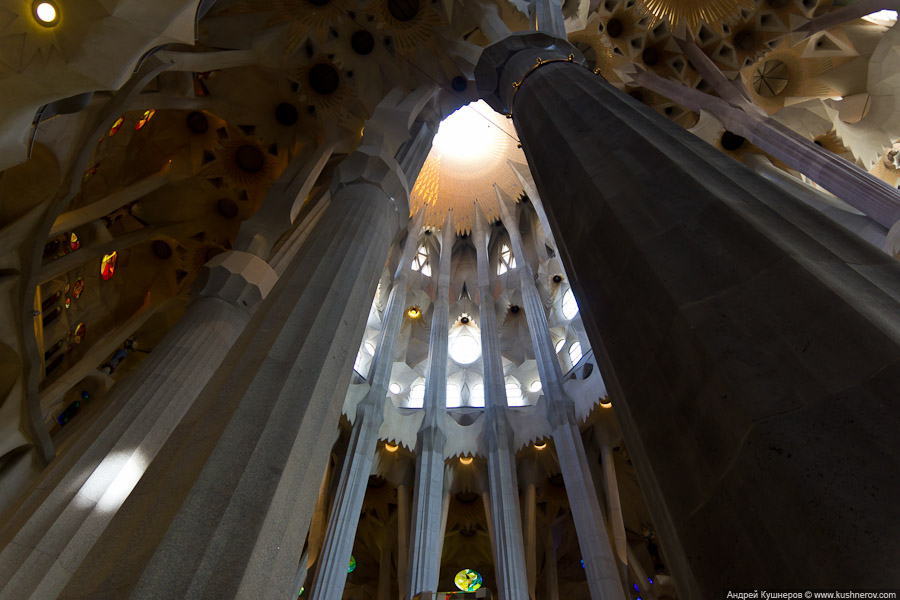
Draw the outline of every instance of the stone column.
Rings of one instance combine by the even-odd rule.
[[[117,515],[113,535],[104,535],[72,579],[66,594],[89,596],[104,588],[131,589],[133,597],[265,597],[285,594],[291,587],[315,499],[315,487],[308,482],[320,480],[331,446],[324,441],[331,437],[339,419],[341,397],[349,383],[352,363],[387,249],[408,215],[406,181],[393,157],[394,152],[383,135],[367,140],[338,167],[332,189],[332,199],[317,226],[288,267],[271,298],[253,318],[211,382],[189,410],[183,427],[171,437],[161,453]],[[147,521],[155,524],[150,532],[138,526]]]
[[[545,543],[546,596],[547,600],[559,600],[559,589],[556,550],[552,534],[549,531]]]
[[[676,573],[680,597],[707,598],[763,580],[771,587],[789,587],[801,579],[806,587],[842,588],[868,581],[886,582],[885,573],[897,573],[893,558],[879,549],[894,546],[900,530],[897,506],[882,499],[900,493],[895,460],[900,448],[890,424],[900,420],[900,408],[893,402],[900,377],[900,265],[772,184],[627,96],[579,64],[576,51],[561,41],[531,33],[485,49],[477,70],[478,87],[494,108],[512,114],[574,289],[583,320],[608,389],[671,572]],[[537,59],[558,59],[531,70]]]
[[[291,591],[288,597],[292,599],[297,598],[303,589],[305,594],[305,587],[308,571],[308,563],[309,557],[307,548],[301,556]]]
[[[524,256],[524,247],[518,225],[508,204],[508,198],[495,186],[502,221],[508,231],[519,274],[524,308],[544,395],[548,399],[549,417],[553,430],[552,434],[570,503],[589,586],[591,597],[596,600],[624,599],[623,592],[605,523],[591,475],[574,410],[574,404],[562,388],[563,376],[550,334],[546,313],[534,280],[534,274]]]
[[[51,465],[37,488],[31,491],[5,526],[4,533],[10,541],[0,554],[0,598],[44,598],[57,596],[101,535],[106,531],[124,501],[159,452],[247,324],[255,307],[269,294],[278,278],[270,266],[258,257],[242,252],[227,252],[214,257],[203,268],[193,288],[194,299],[183,316],[130,377],[114,388],[106,406],[70,451]]]
[[[726,129],[745,138],[758,147],[809,178],[848,204],[861,211],[887,229],[900,220],[900,191],[855,165],[807,139],[774,120],[758,112],[756,108],[746,103],[735,106],[722,99],[645,71],[632,76],[633,82],[696,111],[706,110],[724,125]]]
[[[370,387],[366,396],[358,405],[335,499],[332,504],[320,564],[311,594],[312,600],[339,600],[343,593],[347,575],[347,565],[350,559],[378,439],[378,433],[384,419],[384,405],[394,361],[394,350],[406,307],[407,282],[424,217],[424,210],[409,223],[405,247],[395,274],[394,282],[386,305],[381,332],[374,356],[369,381]]]
[[[507,402],[495,302],[491,288],[487,246],[490,229],[476,202],[473,235],[473,242],[476,247],[478,279],[478,301],[481,324],[482,355],[485,399],[485,438],[487,442],[488,480],[494,546],[495,568],[501,600],[515,600],[527,597],[528,591],[515,459],[512,434],[506,416]]]
[[[449,315],[449,289],[452,249],[455,237],[452,211],[446,218],[441,230],[441,253],[437,276],[437,290],[433,309],[428,360],[426,369],[425,414],[423,422],[417,434],[415,487],[410,538],[410,557],[408,599],[422,592],[436,592],[442,548],[441,530],[444,483],[444,459],[443,452],[446,441],[443,422],[446,411],[446,377],[448,353]]]
[[[407,485],[399,484],[397,490],[398,515],[397,526],[397,578],[399,590],[399,600],[405,600],[407,597],[406,592],[408,585],[409,546],[410,536],[410,509],[409,490]]]
[[[386,527],[382,537],[380,550],[379,567],[377,600],[389,600],[391,587],[391,556],[394,539]]]
[[[600,449],[600,457],[602,465],[607,503],[607,514],[612,530],[615,551],[621,573],[627,583],[627,567],[628,563],[627,550],[627,542],[621,502],[619,493],[613,456],[608,433],[601,422],[594,425],[594,439]]]
[[[537,542],[536,519],[537,510],[536,497],[536,488],[540,478],[538,466],[535,461],[527,459],[520,464],[521,470],[519,481],[523,487],[522,504],[524,549],[528,588],[528,597],[534,600],[536,592],[537,558]]]

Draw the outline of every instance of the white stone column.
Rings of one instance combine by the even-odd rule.
[[[405,247],[395,274],[394,283],[389,296],[369,378],[370,388],[366,396],[358,406],[335,498],[332,504],[320,564],[311,593],[312,600],[339,600],[342,595],[347,576],[347,565],[350,559],[357,528],[378,439],[378,432],[383,422],[384,406],[394,360],[394,349],[405,311],[408,278],[425,212],[421,211],[409,224]]]
[[[443,453],[446,440],[443,423],[446,412],[446,377],[448,353],[449,315],[449,287],[452,250],[455,236],[452,211],[442,225],[440,262],[437,274],[437,291],[433,308],[424,406],[425,417],[417,435],[415,487],[410,542],[410,557],[408,599],[420,593],[437,591],[442,541],[440,537],[444,484],[444,460]]]
[[[488,255],[489,228],[480,209],[476,203],[473,236],[477,257],[479,314],[481,322],[482,357],[485,399],[485,437],[488,447],[488,478],[492,528],[496,572],[501,600],[517,600],[528,596],[528,588],[521,521],[513,437],[506,417],[507,401],[494,296],[491,291]]]
[[[550,334],[545,310],[534,281],[534,275],[526,260],[517,259],[524,256],[524,248],[517,221],[513,216],[506,196],[495,186],[502,220],[509,234],[519,273],[524,308],[544,394],[548,401],[549,415],[553,430],[552,434],[568,495],[590,590],[593,600],[625,600],[604,519],[592,481],[574,410],[574,405],[563,389],[561,371]]]

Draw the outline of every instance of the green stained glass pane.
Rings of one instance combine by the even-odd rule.
[[[353,572],[356,568],[357,566],[357,562],[354,556],[351,555],[350,561],[348,567],[348,574]]]

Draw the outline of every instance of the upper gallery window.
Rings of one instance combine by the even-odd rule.
[[[562,304],[562,311],[565,318],[569,320],[575,317],[579,310],[578,306],[571,288],[564,293]]]
[[[424,246],[420,246],[417,251],[416,255],[411,266],[412,270],[421,272],[424,276],[431,277],[431,269],[429,264],[427,251]]]
[[[497,274],[501,275],[516,267],[516,261],[509,246],[505,244],[501,245],[500,260],[498,266]]]

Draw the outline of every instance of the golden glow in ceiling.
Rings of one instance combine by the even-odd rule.
[[[522,188],[508,164],[509,160],[524,164],[526,159],[518,147],[517,136],[512,121],[495,112],[483,100],[463,107],[444,120],[434,140],[433,146],[411,193],[410,203],[412,215],[421,210],[426,210],[425,225],[429,228],[440,228],[448,211],[453,210],[456,233],[469,233],[474,222],[474,205],[477,201],[486,218],[491,222],[499,218],[494,184],[514,199],[522,193]]]

